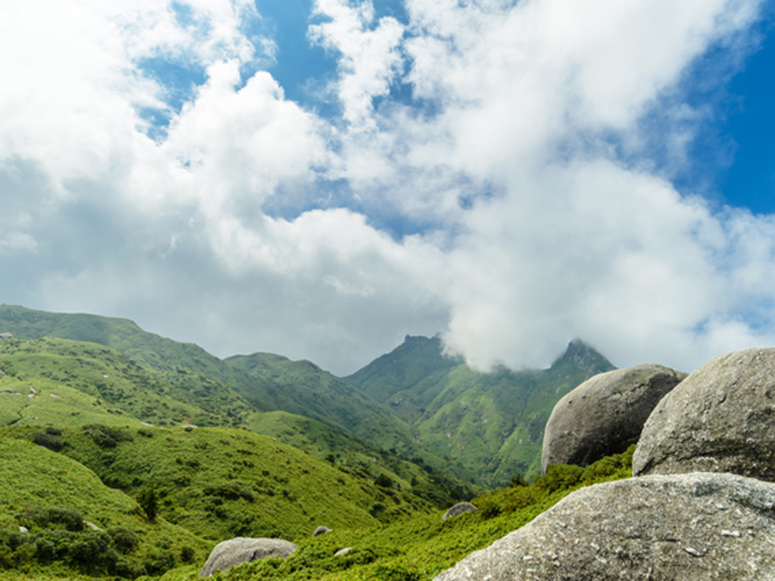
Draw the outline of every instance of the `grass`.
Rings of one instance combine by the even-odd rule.
[[[428,504],[412,494],[408,487],[378,485],[375,476],[343,467],[335,467],[308,454],[267,437],[229,428],[172,429],[150,428],[116,428],[105,426],[86,426],[80,428],[62,427],[57,447],[64,454],[93,470],[102,481],[135,497],[148,488],[154,489],[159,499],[159,512],[166,520],[180,525],[202,537],[217,540],[238,536],[281,537],[293,540],[309,536],[319,524],[334,528],[346,526],[366,527],[420,511],[430,510]],[[41,428],[13,426],[4,430],[6,436],[41,441]]]
[[[442,512],[417,516],[395,523],[367,529],[337,529],[325,535],[299,541],[299,550],[285,560],[273,559],[251,563],[220,573],[214,578],[223,581],[281,580],[370,581],[428,581],[472,552],[481,549],[525,524],[569,494],[580,487],[630,476],[633,447],[626,453],[606,458],[584,469],[573,466],[554,466],[546,475],[525,486],[517,485],[495,490],[471,501],[481,509],[475,514],[469,513],[441,522]],[[162,581],[194,581],[196,573],[192,570],[176,569],[165,575]],[[335,551],[349,546],[352,550],[343,556],[334,556]]]
[[[23,578],[41,578],[43,570],[66,577],[84,573],[99,574],[109,572],[108,560],[101,562],[101,558],[114,558],[113,566],[132,568],[137,572],[153,570],[157,574],[182,563],[181,555],[192,561],[201,561],[213,545],[186,530],[161,519],[153,523],[148,522],[134,500],[123,492],[106,487],[95,474],[76,461],[26,441],[13,438],[0,438],[0,568],[11,567],[15,570],[5,575],[19,575]],[[120,543],[121,534],[132,537],[131,543]],[[24,534],[18,532],[21,525],[30,531]],[[83,521],[88,521],[101,530],[94,529]],[[120,539],[117,546],[114,537]]]

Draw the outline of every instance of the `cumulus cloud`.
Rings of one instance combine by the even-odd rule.
[[[654,138],[673,144],[691,139],[692,119],[702,117],[682,101],[682,75],[711,46],[726,45],[731,59],[747,50],[738,40],[758,17],[758,0],[702,0],[641,2],[552,0],[504,1],[406,0],[406,21],[378,16],[371,1],[316,0],[308,38],[337,59],[336,76],[330,87],[341,113],[327,117],[288,99],[266,65],[281,57],[272,38],[246,32],[246,24],[262,22],[253,2],[217,0],[99,2],[66,0],[32,4],[13,0],[0,6],[0,56],[0,100],[0,266],[17,274],[0,279],[3,300],[42,308],[85,311],[131,317],[150,330],[198,343],[221,356],[263,350],[309,358],[338,373],[347,373],[394,346],[406,334],[444,332],[446,345],[477,367],[546,365],[576,335],[590,341],[620,366],[651,360],[689,370],[719,352],[773,341],[775,219],[732,209],[715,209],[699,197],[679,196],[666,173],[656,171],[643,143]],[[153,62],[196,68],[202,79],[177,105]],[[681,120],[645,137],[643,120],[668,97]],[[389,234],[381,228],[386,216],[416,226],[414,235]],[[266,208],[290,201],[306,210],[290,217],[273,215]],[[315,204],[323,191],[338,191],[339,204]],[[168,121],[157,134],[149,111],[161,112]],[[411,96],[395,97],[398,87],[411,87]]]

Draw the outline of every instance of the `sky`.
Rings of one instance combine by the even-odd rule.
[[[597,348],[619,367],[652,362],[688,371],[729,350],[775,345],[775,52],[772,0],[91,0],[4,0],[0,5],[0,302],[59,312],[82,312],[130,318],[148,331],[201,346],[220,357],[266,351],[309,360],[338,375],[350,374],[412,335],[442,335],[447,352],[462,355],[475,369],[547,367],[575,337]]]

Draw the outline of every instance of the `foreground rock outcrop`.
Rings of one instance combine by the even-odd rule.
[[[775,482],[775,348],[760,348],[735,352],[718,357],[700,367],[660,402],[646,423],[633,458],[633,475],[684,473],[698,471],[735,473]]]
[[[436,577],[435,581],[466,581],[561,580],[588,581],[631,579],[677,580],[756,580],[775,579],[775,484],[729,474],[694,473],[679,475],[643,477],[601,484],[578,490],[528,524],[483,550],[474,552],[454,567]]]
[[[542,455],[542,474],[553,464],[568,464],[586,466],[606,456],[622,452],[636,442],[649,415],[662,398],[688,375],[663,366],[646,364],[599,374],[584,382],[562,398],[555,406],[545,428]]]
[[[246,538],[238,537],[218,544],[213,550],[198,577],[211,577],[216,571],[225,570],[231,567],[270,557],[279,557],[286,558],[297,549],[296,545],[288,541],[278,539],[258,538]]]

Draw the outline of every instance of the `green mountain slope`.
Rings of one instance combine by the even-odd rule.
[[[116,350],[96,344],[44,337],[32,340],[8,339],[0,341],[0,393],[0,416],[7,424],[16,421],[26,423],[35,422],[34,417],[44,417],[44,421],[55,422],[62,415],[68,415],[68,423],[79,425],[96,422],[115,423],[115,418],[133,419],[162,426],[189,423],[199,425],[222,426],[235,424],[254,409],[234,390],[200,375],[180,370],[173,372],[156,371],[138,365]],[[20,393],[21,397],[11,395],[8,391]]]
[[[407,424],[386,408],[347,383],[307,361],[294,362],[278,355],[264,354],[255,354],[248,356],[235,356],[225,360],[228,365],[249,377],[251,381],[235,387],[247,400],[264,410],[281,410],[311,418],[340,429],[379,449],[390,450],[405,457],[421,457],[423,461],[436,467],[446,464],[443,460],[418,444]]]
[[[440,338],[407,337],[403,345],[345,379],[368,395],[377,398],[410,424],[421,442],[439,455],[456,459],[479,478],[478,482],[485,485],[503,485],[518,472],[530,476],[538,475],[543,429],[554,405],[562,396],[592,375],[614,368],[602,355],[578,340],[571,342],[565,354],[548,369],[516,372],[503,368],[487,374],[475,372],[461,361],[443,356]]]
[[[137,498],[141,491],[152,488],[159,499],[159,513],[165,520],[180,525],[201,537],[216,540],[238,536],[276,536],[292,540],[310,535],[316,527],[370,526],[418,511],[427,511],[427,505],[411,494],[410,490],[345,468],[339,469],[302,451],[264,436],[228,428],[138,428],[91,425],[80,427],[57,427],[56,450],[94,471],[104,483]],[[28,426],[10,426],[0,436],[22,438],[48,445],[45,428]]]
[[[341,447],[330,447],[326,442],[340,439],[330,431],[343,431],[349,438],[362,440],[379,453],[371,455],[378,472],[384,472],[394,479],[418,480],[437,500],[452,501],[459,495],[470,495],[464,484],[438,472],[449,468],[468,482],[473,476],[462,465],[452,466],[417,443],[407,425],[383,406],[334,376],[306,361],[294,362],[278,355],[264,354],[232,357],[224,362],[192,344],[182,344],[144,331],[131,321],[92,315],[47,313],[16,306],[0,305],[0,333],[12,333],[15,339],[0,341],[0,352],[11,374],[20,373],[64,391],[64,387],[72,387],[93,398],[80,411],[84,423],[113,423],[106,413],[162,426],[182,425],[247,427],[258,432],[272,423],[255,419],[260,412],[284,411],[312,418],[328,426],[329,430],[316,430],[317,442],[310,444],[309,450],[326,450],[324,455],[341,453]],[[22,399],[3,398],[0,392],[0,423],[17,420]],[[97,343],[109,348],[63,346],[52,337]],[[397,470],[398,454],[405,459],[420,459],[424,464],[412,470]],[[45,399],[49,413],[54,407],[44,398],[35,398],[35,406],[40,408]],[[29,359],[35,354],[47,360],[46,364],[36,365]],[[31,407],[24,412],[30,419],[41,415]],[[26,398],[30,389],[16,386],[15,390]],[[82,399],[83,395],[73,394],[70,399]],[[435,472],[432,476],[422,466]]]

